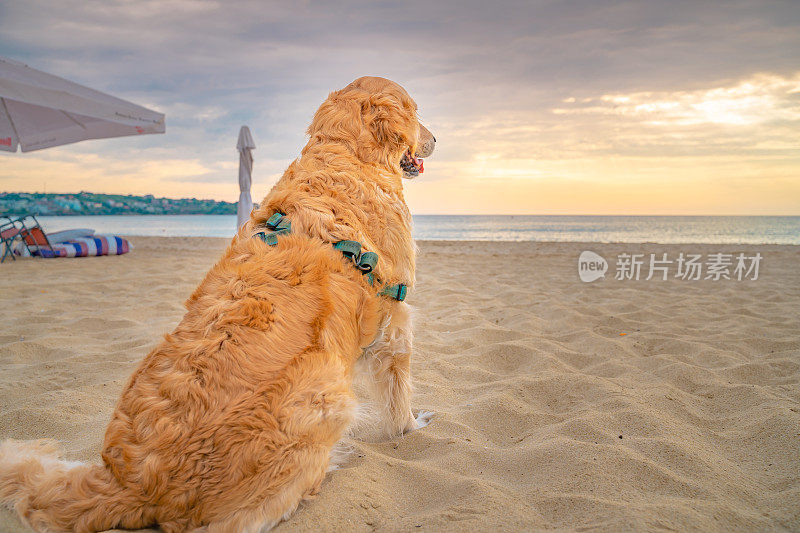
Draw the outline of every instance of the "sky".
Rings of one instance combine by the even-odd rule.
[[[0,153],[0,191],[57,192],[87,191],[236,201],[238,197],[236,141],[240,125],[249,125],[255,140],[253,197],[262,198],[305,144],[305,130],[316,109],[330,92],[363,75],[385,76],[403,85],[418,103],[421,119],[437,137],[437,150],[425,163],[425,174],[404,185],[411,212],[423,214],[531,214],[800,215],[800,2],[607,1],[277,2],[181,0],[79,1],[0,0],[0,54],[166,114],[167,134],[91,141],[24,154]]]

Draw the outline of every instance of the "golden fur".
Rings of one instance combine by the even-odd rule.
[[[378,275],[384,282],[413,284],[415,264],[410,215],[403,198],[399,161],[409,148],[426,157],[432,149],[431,134],[417,123],[416,104],[399,85],[381,78],[362,78],[331,94],[316,113],[308,131],[310,138],[299,159],[295,160],[186,303],[187,312],[175,330],[145,357],[124,388],[106,433],[100,466],[61,461],[51,441],[24,442],[8,440],[0,444],[0,498],[37,530],[97,531],[112,528],[138,528],[157,524],[167,533],[206,527],[208,531],[263,531],[289,516],[301,500],[315,494],[325,476],[331,451],[353,420],[357,404],[351,388],[355,360],[366,357],[385,415],[385,430],[396,435],[426,424],[430,413],[415,420],[410,405],[411,324],[407,305],[378,295],[361,273],[330,245],[344,239],[360,241],[365,249],[379,253]],[[252,235],[264,228],[264,222],[277,210],[289,215],[293,229],[272,248]]]

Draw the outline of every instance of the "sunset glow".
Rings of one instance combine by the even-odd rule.
[[[380,8],[364,9],[335,33],[328,25],[336,14],[318,9],[310,19],[300,11],[225,7],[212,2],[173,2],[185,9],[180,21],[157,2],[142,2],[133,13],[127,5],[110,5],[100,11],[66,3],[52,10],[34,2],[26,10],[14,3],[1,4],[0,39],[4,55],[149,107],[167,115],[167,135],[88,142],[26,154],[0,154],[1,191],[100,192],[237,200],[235,135],[240,125],[249,124],[256,140],[253,196],[262,198],[303,146],[305,125],[327,93],[364,74],[383,75],[402,83],[417,100],[423,121],[439,139],[437,153],[425,163],[426,173],[407,185],[409,204],[416,213],[665,214],[800,214],[800,72],[791,57],[800,49],[800,30],[778,12],[749,8],[673,13],[670,8],[631,4],[612,18],[563,7],[551,17],[564,23],[550,27],[526,7],[491,15],[477,7],[427,19],[429,25],[402,31],[381,21],[396,18]],[[407,42],[413,42],[420,56],[409,64]],[[290,28],[298,31],[274,34],[269,28]],[[364,45],[379,41],[381,53]]]

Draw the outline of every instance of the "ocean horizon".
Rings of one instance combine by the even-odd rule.
[[[414,237],[419,240],[582,242],[611,243],[639,243],[648,242],[664,244],[701,243],[736,244],[800,244],[800,216],[612,216],[590,215],[414,215]],[[92,228],[99,234],[114,234],[128,236],[211,237],[232,237],[236,228],[236,215],[97,215],[93,216],[41,216],[37,217],[47,232],[76,228]]]

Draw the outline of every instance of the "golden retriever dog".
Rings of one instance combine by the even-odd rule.
[[[402,87],[383,78],[363,77],[329,96],[317,111],[307,132],[311,139],[187,301],[185,317],[141,363],[125,386],[106,432],[100,465],[62,461],[52,441],[6,441],[0,444],[0,498],[36,530],[89,532],[117,528],[132,529],[157,525],[164,531],[252,532],[269,530],[319,489],[329,467],[331,451],[354,420],[357,404],[352,388],[355,363],[361,358],[371,373],[387,434],[398,435],[427,425],[432,413],[422,412],[415,418],[410,405],[412,332],[408,305],[381,293],[390,284],[414,285],[415,255],[410,214],[404,200],[401,176],[412,177],[422,170],[421,158],[431,154],[436,140],[418,121],[416,104]],[[378,253],[378,263],[370,277],[357,268],[357,257],[348,257],[332,245],[342,240],[359,241],[364,251]],[[258,237],[274,214],[283,213],[292,226],[270,243]]]

